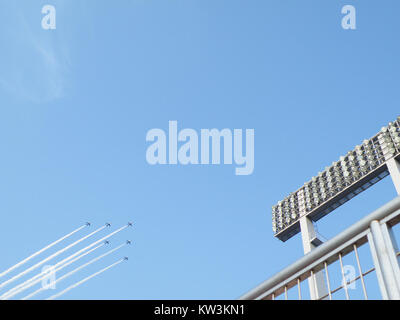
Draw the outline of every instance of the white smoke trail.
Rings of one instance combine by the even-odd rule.
[[[89,225],[90,224],[85,224],[68,234],[62,237],[50,244],[39,250],[28,257],[21,261],[4,271],[0,273],[0,278],[4,276],[19,267],[26,263],[40,254],[59,243],[64,240],[68,238],[82,229]]]
[[[58,263],[57,265],[60,265],[68,261],[83,252],[91,248],[97,244],[118,233],[124,229],[132,225],[133,224],[129,223],[127,225],[120,228],[111,233],[96,241],[84,248],[80,250],[68,257]],[[17,287],[13,288],[2,295],[2,297],[6,294],[10,294],[12,290],[13,292],[18,287],[20,289],[21,285],[18,285]],[[50,257],[44,260],[46,260],[46,261],[42,261],[37,264],[43,264],[44,262],[48,261]],[[105,227],[101,227],[103,228],[100,228],[91,234],[93,234],[99,231]],[[22,285],[29,281],[32,279],[29,279],[22,284]],[[110,224],[106,224],[107,227]],[[36,269],[36,265],[31,268],[35,267]],[[16,277],[20,275],[20,274],[16,276]],[[86,236],[87,237],[91,235]],[[2,283],[0,287],[1,288]]]
[[[91,279],[96,276],[117,265],[121,263],[125,260],[127,259],[123,258],[116,262],[87,277],[81,280],[70,286],[58,293],[46,299],[47,300],[53,300],[61,296],[67,292],[75,288]]]
[[[41,281],[47,276],[47,272],[42,272],[20,284],[1,295],[0,299],[3,300],[9,299],[21,292],[31,287],[37,283]],[[101,247],[105,245],[105,243],[103,243],[71,260],[67,258],[61,261],[55,265],[53,267],[55,273],[63,269],[74,262],[80,259]]]
[[[70,248],[78,244],[96,233],[104,229],[107,226],[104,226],[99,228],[93,232],[81,238],[69,245],[37,263],[29,268],[23,271],[15,276],[4,282],[0,284],[0,288],[2,288],[8,284],[18,279],[31,271],[36,269],[48,261],[64,252]]]
[[[99,256],[80,266],[60,277],[56,279],[57,280],[53,283],[56,284],[65,279],[71,276],[86,267],[103,258],[118,250],[127,244],[125,243]],[[31,298],[43,291],[48,289],[44,287],[42,287],[24,297],[20,300],[26,300]]]

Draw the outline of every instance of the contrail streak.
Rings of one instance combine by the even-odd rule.
[[[23,260],[14,265],[8,269],[0,273],[0,278],[4,276],[17,268],[21,266],[35,257],[64,240],[68,238],[79,231],[87,226],[89,226],[89,224],[85,224],[68,234],[62,237],[50,244],[39,250]]]
[[[81,253],[104,241],[105,240],[133,224],[129,223],[128,224],[120,228],[98,240],[92,243],[86,247],[80,250],[68,257],[56,264],[57,265],[61,265],[66,262],[72,259]],[[31,281],[32,278],[25,281],[22,285],[18,285],[17,287],[13,288],[5,293],[0,297],[5,297],[5,294],[10,294],[12,290],[13,292],[18,287],[19,289],[25,283],[29,281]],[[99,231],[105,227],[105,225],[92,233],[93,234]],[[42,261],[37,264],[43,264],[44,262],[48,261],[50,257],[44,260],[46,260],[46,261]],[[38,266],[34,265],[33,267],[37,268]],[[85,237],[89,237],[91,235],[89,235]],[[80,241],[84,239],[81,239],[77,241]],[[18,277],[22,274],[20,274],[15,277],[19,276]],[[26,273],[30,271],[25,270],[27,271]],[[16,280],[14,279],[9,279],[12,280]],[[3,284],[1,284],[0,289],[1,287]],[[108,225],[110,224],[106,224],[106,226]]]
[[[64,252],[70,248],[78,244],[96,233],[107,227],[105,226],[99,228],[93,232],[79,239],[73,243],[60,250],[55,253],[44,259],[27,269],[6,281],[0,284],[0,288],[1,288],[10,283],[18,279],[31,271],[36,269],[48,261]]]
[[[8,299],[25,290],[29,288],[46,278],[48,274],[46,272],[42,272],[20,284],[6,292],[2,295],[0,297],[3,300]],[[61,261],[53,266],[54,273],[58,272],[74,262],[80,259],[101,247],[105,245],[105,243],[103,243],[71,260],[70,261],[71,256]]]
[[[110,265],[91,275],[81,280],[70,286],[58,293],[46,299],[47,300],[53,300],[56,298],[61,296],[67,292],[75,288],[91,279],[96,276],[117,265],[121,263],[125,260],[127,259],[123,258]]]
[[[127,244],[125,243],[95,258],[86,263],[67,273],[59,278],[58,277],[54,283],[54,285],[67,278],[71,276],[82,269],[112,253],[118,250]],[[47,289],[48,288],[42,287],[24,297],[20,300],[25,300],[29,299],[33,297],[39,293]]]

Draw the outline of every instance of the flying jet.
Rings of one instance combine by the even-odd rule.
[[[128,222],[128,226],[133,226],[133,223],[132,222]]]
[[[90,226],[92,224],[90,222],[86,222],[86,226]]]
[[[127,260],[128,260],[128,257],[125,257],[122,259]]]
[[[132,243],[131,240],[127,240],[126,243],[127,244],[131,244]]]
[[[111,224],[107,222],[105,225],[108,227],[112,226],[111,225]]]

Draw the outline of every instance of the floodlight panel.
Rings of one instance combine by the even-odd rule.
[[[285,198],[272,208],[272,228],[275,236],[285,242],[300,231],[299,217],[306,216],[312,220],[317,221],[357,195],[389,175],[386,163],[391,158],[400,158],[400,116],[396,121],[383,128],[379,133],[370,139],[366,140],[344,156],[306,183],[302,187]]]

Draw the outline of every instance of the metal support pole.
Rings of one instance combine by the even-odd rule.
[[[398,194],[399,196],[400,194],[400,164],[393,156],[393,152],[392,154],[391,149],[390,142],[388,145],[388,139],[392,140],[388,131],[387,132],[387,128],[383,128],[383,132],[379,135],[378,140],[383,152],[387,167],[395,187]]]
[[[388,254],[392,268],[397,284],[397,286],[400,290],[400,272],[398,260],[396,254],[395,247],[397,247],[396,243],[395,242],[393,243],[394,238],[391,234],[391,229],[389,232],[389,229],[386,223],[382,223],[380,227],[381,227],[382,234]]]
[[[395,158],[391,158],[386,162],[391,177],[395,187],[398,194],[399,196],[400,194],[400,164]]]
[[[395,258],[398,264],[399,262],[400,256],[398,256],[399,251],[399,247],[397,241],[397,240],[393,232],[392,228],[390,228],[386,226],[386,229],[383,229],[384,235],[384,237],[387,230],[387,238],[389,239],[388,242],[391,242],[392,247],[394,251]],[[400,286],[399,287],[400,289]]]
[[[391,261],[389,254],[389,250],[386,246],[382,230],[378,221],[375,220],[371,222],[370,227],[373,242],[376,255],[377,265],[379,265],[383,280],[384,288],[387,293],[388,298],[391,300],[400,300],[400,292],[397,283],[396,278]]]
[[[301,230],[304,254],[311,252],[316,246],[311,242],[316,239],[316,234],[313,223],[310,219],[306,217],[306,211],[304,195],[304,191],[301,189],[297,195],[299,204],[300,226]],[[313,272],[308,281],[310,292],[310,297],[312,300],[316,300],[326,295],[327,293],[326,285],[324,279],[323,270],[314,274]]]
[[[370,248],[371,254],[375,268],[378,282],[382,297],[383,300],[387,300],[389,299],[388,295],[383,278],[382,272],[380,266],[377,254],[377,251],[374,244],[373,237],[371,232],[369,232],[367,236],[368,237],[368,241]]]
[[[300,220],[300,225],[302,236],[302,240],[303,244],[304,254],[311,252],[315,247],[311,242],[311,241],[315,236],[315,229],[311,220],[307,217],[303,216]]]
[[[300,218],[300,225],[302,237],[303,246],[304,250],[304,255],[310,252],[316,247],[310,241],[316,237],[315,230],[311,220],[305,216]],[[310,291],[310,296],[312,300],[317,300],[322,297],[327,295],[327,290],[325,281],[323,271],[318,272],[313,274],[308,280]]]

